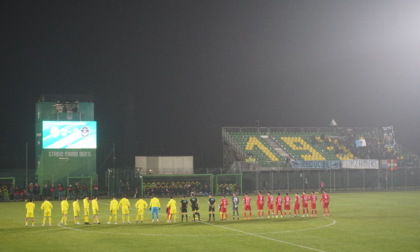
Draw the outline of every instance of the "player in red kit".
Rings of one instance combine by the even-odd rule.
[[[280,211],[280,215],[281,219],[283,217],[282,206],[282,202],[283,200],[279,192],[278,195],[275,200],[276,204],[276,218],[278,218],[278,215]]]
[[[272,218],[274,218],[274,196],[270,194],[272,193],[270,192],[268,192],[267,197],[267,208],[268,210],[267,215],[269,219],[271,214]]]
[[[294,209],[294,213],[295,217],[299,215],[300,215],[300,198],[299,193],[297,193],[295,194]]]
[[[310,198],[311,204],[311,217],[315,217],[317,216],[317,212],[316,205],[317,197],[314,191],[312,191],[312,192],[309,198]]]
[[[263,219],[264,217],[264,196],[261,192],[260,190],[259,192],[256,199],[257,209],[257,211],[258,217],[256,218],[260,218],[260,215]]]
[[[305,217],[305,213],[308,218],[309,214],[308,207],[309,196],[307,195],[305,191],[304,191],[301,197],[302,205],[302,217]]]
[[[227,209],[228,201],[225,197],[225,195],[223,195],[223,197],[220,204],[219,203],[221,215],[221,220],[227,220],[228,218]]]
[[[283,200],[284,200],[284,208],[285,212],[284,215],[287,216],[287,213],[290,218],[291,214],[291,207],[290,209],[291,202],[291,198],[287,192],[286,195]]]
[[[249,193],[246,193],[243,199],[244,203],[244,219],[247,219],[247,212],[249,212],[249,219],[253,219],[252,218],[251,203],[252,199],[248,194]]]
[[[324,190],[321,196],[321,200],[320,201],[322,202],[323,212],[324,213],[323,216],[328,216],[330,215],[329,208],[330,197],[328,193],[327,194],[325,190]]]

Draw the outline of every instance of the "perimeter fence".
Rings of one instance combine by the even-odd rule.
[[[332,192],[337,191],[381,191],[404,190],[416,189],[420,188],[420,168],[409,167],[411,168],[399,168],[398,170],[374,169],[325,169],[321,170],[307,169],[281,170],[271,169],[273,170],[264,170],[246,171],[242,172],[243,178],[242,184],[244,193],[247,192],[268,191],[275,192],[279,191],[284,192],[307,191],[320,191],[322,183],[325,189]]]

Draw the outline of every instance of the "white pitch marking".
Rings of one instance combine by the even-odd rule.
[[[325,252],[327,251],[317,249],[293,243],[280,240],[264,236],[256,234],[230,228],[218,225],[213,224],[206,222],[202,222],[205,224],[220,228],[226,229],[232,231],[244,234],[250,236],[252,236],[277,242],[285,244],[302,248],[315,251],[321,252]]]
[[[328,227],[333,225],[336,224],[336,221],[333,219],[326,217],[324,218],[332,221],[332,222],[326,225],[317,227],[301,229],[293,230],[289,230],[274,232],[270,232],[258,233],[261,234],[272,234],[285,233],[289,233],[305,231],[320,229]]]

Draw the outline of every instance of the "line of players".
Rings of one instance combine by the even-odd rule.
[[[267,197],[267,218],[281,217],[291,217],[292,213],[291,209],[293,204],[293,216],[300,216],[301,212],[300,210],[302,209],[302,217],[317,217],[317,196],[313,190],[312,193],[309,195],[304,192],[300,196],[299,193],[295,193],[294,201],[292,202],[292,198],[287,192],[283,198],[279,192],[275,198],[269,191]],[[260,191],[256,197],[257,213],[257,219],[264,218],[264,207],[265,199],[264,195]],[[330,216],[329,208],[330,196],[326,191],[323,191],[321,197],[320,202],[322,202],[323,216]],[[252,219],[251,203],[252,199],[248,194],[245,194],[244,201],[244,219]],[[309,203],[310,205],[310,216],[309,213]],[[275,205],[275,211],[273,210]]]
[[[269,192],[267,195],[267,218],[282,217],[288,217],[292,216],[291,209],[292,199],[287,192],[283,198],[279,192],[276,198]],[[316,206],[317,196],[313,191],[309,196],[304,191],[301,196],[296,192],[293,204],[293,210],[294,216],[300,216],[300,207],[302,204],[302,217],[309,216],[309,203],[310,201],[311,217],[317,216],[317,210]],[[121,208],[123,224],[130,224],[129,208],[131,204],[124,194],[119,202],[114,196],[110,203],[110,215],[107,224],[117,224],[117,213]],[[137,210],[136,223],[143,223],[144,219],[144,212],[149,206],[152,216],[152,222],[159,222],[159,211],[161,206],[158,198],[154,196],[148,205],[145,200],[139,199],[134,206]],[[188,202],[183,196],[180,205],[182,222],[188,220],[187,208],[190,206],[193,213],[193,221],[201,221],[199,209],[199,202],[194,193]],[[92,210],[94,224],[100,224],[98,215],[99,211],[98,198],[96,197],[90,201],[88,196],[83,201],[84,224],[89,225],[90,207]],[[177,213],[176,201],[171,197],[166,206],[166,222],[176,221]],[[46,197],[40,209],[44,211],[43,223],[42,226],[46,225],[47,220],[51,227],[51,214],[53,206]],[[264,218],[264,209],[265,197],[260,191],[256,197],[257,213],[257,219]],[[251,206],[252,198],[246,193],[243,199],[244,203],[244,219],[252,219],[252,213]],[[62,216],[59,225],[67,225],[67,219],[69,208],[69,204],[66,197],[61,202],[61,212]],[[30,200],[26,204],[26,226],[28,226],[29,221],[32,220],[32,226],[34,226],[34,214],[35,204]],[[223,196],[218,209],[220,213],[221,220],[228,220],[227,207],[229,203],[225,196]],[[323,216],[329,216],[329,204],[330,198],[329,194],[323,191],[320,201],[324,212]],[[209,209],[209,217],[208,221],[215,220],[215,215],[216,199],[211,195],[209,195],[208,203]],[[80,206],[77,197],[72,204],[75,224],[80,226]],[[235,193],[232,197],[232,203],[233,219],[239,219],[239,199]],[[274,213],[274,205],[276,210]]]
[[[283,198],[280,193],[277,193],[276,199],[269,191],[267,197],[267,217],[291,217],[292,215],[291,207],[292,203],[292,199],[287,192]],[[297,217],[301,214],[300,210],[302,207],[302,217],[317,217],[317,194],[313,191],[309,196],[304,191],[301,196],[296,192],[293,204],[293,215]],[[264,218],[264,209],[265,197],[260,191],[256,197],[257,213],[257,219]],[[246,193],[243,199],[244,203],[244,219],[252,219],[252,213],[251,206],[252,198]],[[320,202],[322,202],[323,216],[330,216],[329,208],[330,195],[324,190],[321,196]],[[223,196],[219,205],[220,219],[224,221],[228,219],[227,207],[229,203],[225,196]],[[232,195],[232,220],[239,219],[239,199],[235,193]],[[170,222],[173,217],[176,222],[176,205],[175,201],[171,198],[172,204],[168,203],[167,208],[167,221]],[[208,221],[215,220],[215,213],[216,199],[209,194],[208,206],[209,204],[209,217]],[[188,202],[184,196],[181,202],[181,209],[182,219],[186,218],[186,222],[188,219],[187,210]],[[196,214],[200,217],[198,205],[198,200],[193,196],[190,201],[193,212],[194,222]],[[311,214],[309,214],[309,202]]]

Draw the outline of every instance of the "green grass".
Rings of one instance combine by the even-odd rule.
[[[215,222],[192,222],[191,212],[188,223],[181,223],[179,215],[176,223],[168,223],[164,221],[166,216],[162,207],[160,213],[160,224],[151,223],[150,211],[146,211],[145,224],[107,225],[109,200],[100,200],[100,218],[102,224],[75,226],[71,220],[67,228],[56,225],[61,218],[59,202],[53,202],[53,227],[41,227],[42,217],[41,202],[36,202],[36,227],[24,227],[25,211],[25,202],[0,202],[0,236],[2,240],[0,247],[1,251],[137,251],[163,251],[167,250],[184,251],[268,251],[420,251],[420,192],[414,191],[407,192],[390,192],[344,193],[331,194],[330,217],[322,217],[321,205],[318,204],[318,218],[297,217],[278,219],[260,219],[232,221],[220,221],[217,213]],[[202,220],[208,220],[207,197],[200,198]],[[132,207],[130,215],[132,223],[136,212]],[[160,199],[163,206],[169,199]],[[133,207],[136,200],[129,199]]]

